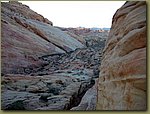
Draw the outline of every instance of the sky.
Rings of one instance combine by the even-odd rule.
[[[117,9],[118,9],[126,2],[124,1],[19,1],[22,3],[28,5],[31,9],[40,14],[51,21],[52,21],[54,26],[65,27],[81,27],[92,28],[92,27],[105,28],[103,27],[109,28],[111,27],[112,19],[113,16]]]

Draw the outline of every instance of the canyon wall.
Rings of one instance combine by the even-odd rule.
[[[39,60],[39,56],[40,57],[44,55],[47,55],[59,53],[64,53],[72,51],[78,48],[83,48],[84,46],[85,45],[81,42],[77,40],[79,39],[77,36],[73,37],[68,34],[57,28],[52,26],[54,24],[53,23],[39,14],[30,9],[28,6],[24,5],[21,3],[13,1],[14,2],[2,2],[1,5],[1,33],[2,59],[2,72],[3,74],[8,73],[20,73],[24,72],[24,68],[26,67],[35,66],[35,67],[43,64],[46,64]]]
[[[119,9],[117,11],[113,17],[111,29],[110,31],[108,40],[106,41],[106,45],[103,51],[103,55],[102,62],[100,68],[99,80],[98,87],[98,93],[97,110],[146,110],[147,107],[146,100],[147,91],[146,88],[146,41],[147,36],[146,30],[147,32],[146,25],[146,2],[144,1],[132,1],[128,2],[127,2]]]

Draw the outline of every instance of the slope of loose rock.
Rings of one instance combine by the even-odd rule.
[[[45,55],[40,57],[39,60],[47,64],[37,66],[36,68],[32,67],[25,67],[25,75],[15,74],[5,74],[2,77],[2,110],[17,110],[21,109],[26,110],[69,110],[73,107],[77,107],[81,99],[84,94],[89,88],[93,86],[95,78],[97,78],[99,73],[99,69],[98,68],[100,64],[101,56],[101,51],[96,51],[90,47],[81,49],[77,49],[74,51],[69,53],[57,54]],[[88,102],[88,107],[84,106],[83,110],[94,110],[96,105],[96,90],[94,86],[85,96],[81,102]],[[87,96],[90,96],[91,100],[87,101]],[[99,46],[99,50],[103,50],[101,46]],[[94,94],[90,94],[92,91]],[[106,41],[101,41],[104,42]]]
[[[146,100],[146,65],[146,2],[144,2],[140,1],[140,2],[135,1],[133,2],[127,2],[119,9],[118,9],[113,18],[112,26],[110,32],[108,40],[106,41],[106,45],[104,49],[104,52],[102,61],[100,69],[98,89],[98,95],[97,110],[146,110],[146,105],[147,107]]]
[[[26,67],[24,68],[25,72],[26,75],[14,74],[9,74],[2,76],[2,110],[68,110],[73,107],[77,106],[85,92],[94,84],[94,80],[93,79],[98,77],[98,73],[99,73],[98,67],[100,63],[100,59],[101,53],[89,47],[88,48],[78,49],[72,52],[65,54],[54,54],[42,56],[38,59],[42,62],[47,64],[42,65],[38,65],[36,68],[32,67]],[[97,95],[90,97],[95,99],[90,102],[92,102],[92,105],[88,104],[89,110],[94,110],[95,104],[94,100],[95,100],[96,96]],[[100,50],[102,50],[101,48],[100,46]],[[85,100],[87,99],[83,99],[83,101]],[[83,110],[85,109],[84,107]]]

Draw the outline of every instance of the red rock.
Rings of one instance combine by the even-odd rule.
[[[83,44],[74,37],[72,37],[64,32],[52,26],[52,22],[45,18],[39,14],[31,10],[28,6],[24,5],[21,3],[13,1],[14,2],[10,2],[6,3],[2,2],[2,17],[1,15],[2,21],[2,33],[1,31],[2,40],[1,45],[2,43],[2,73],[23,73],[25,67],[34,67],[39,66],[46,63],[44,63],[40,60],[38,58],[44,55],[47,55],[59,53],[64,53],[75,50],[76,48],[80,48],[84,47],[84,44]]]

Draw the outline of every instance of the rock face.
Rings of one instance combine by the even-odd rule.
[[[2,27],[1,25],[2,31],[1,30],[2,34],[1,33],[2,39],[2,73],[20,73],[24,72],[24,67],[32,66],[36,66],[44,64],[39,59],[38,61],[38,57],[48,54],[63,53],[69,52],[74,50],[77,48],[83,48],[84,44],[81,42],[77,40],[77,36],[73,37],[57,28],[56,28],[52,26],[52,22],[40,15],[30,9],[29,7],[18,2],[8,2],[6,3],[2,2],[1,5],[1,19]]]
[[[74,107],[70,110],[88,110],[89,111],[96,110],[96,106],[97,94],[97,84],[98,80],[97,79],[95,85],[86,92],[82,99],[80,103],[77,107]]]
[[[146,110],[147,106],[146,101],[146,96],[147,92],[146,87],[146,2],[144,1],[135,1],[133,2],[126,2],[115,14],[113,18],[112,25],[109,36],[108,40],[106,41],[106,45],[104,49],[104,52],[100,69],[98,89],[98,93],[97,110]]]

